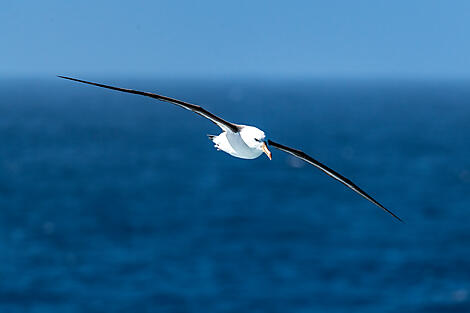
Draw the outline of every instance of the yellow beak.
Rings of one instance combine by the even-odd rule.
[[[265,153],[270,160],[272,160],[272,155],[267,146],[265,142],[263,142],[262,147],[263,152]]]

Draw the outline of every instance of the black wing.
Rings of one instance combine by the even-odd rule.
[[[356,185],[351,181],[335,171],[324,165],[319,162],[306,154],[302,151],[291,148],[274,142],[268,139],[268,144],[280,150],[295,156],[313,165],[321,170],[333,178],[339,181],[359,194],[363,197],[370,201],[387,212],[400,221],[403,222],[400,218],[393,213],[387,209],[374,199]]]
[[[149,97],[163,101],[172,103],[186,109],[198,114],[210,120],[217,125],[223,129],[224,131],[229,130],[235,133],[239,132],[239,126],[233,123],[231,123],[207,111],[203,108],[201,106],[189,103],[183,101],[160,95],[148,92],[139,91],[135,90],[116,87],[97,83],[86,81],[68,77],[62,76],[58,76],[58,77],[87,84],[128,93],[140,95]]]

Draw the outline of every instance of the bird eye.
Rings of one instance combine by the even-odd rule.
[[[254,139],[258,142],[261,142],[261,140],[256,138]]]

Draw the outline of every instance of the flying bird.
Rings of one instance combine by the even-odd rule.
[[[374,199],[350,180],[323,164],[313,158],[302,151],[266,139],[265,133],[261,130],[253,126],[232,123],[221,118],[204,109],[200,106],[165,96],[153,93],[111,86],[63,76],[57,76],[61,78],[122,92],[150,97],[162,101],[171,103],[191,111],[208,119],[214,123],[222,129],[222,133],[218,135],[208,135],[209,139],[213,142],[216,149],[221,150],[235,157],[245,159],[255,159],[264,153],[271,160],[272,154],[268,147],[268,145],[292,155],[316,167],[331,177],[342,183],[360,195],[385,211],[401,222],[403,222],[400,218]]]

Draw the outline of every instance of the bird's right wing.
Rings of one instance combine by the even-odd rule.
[[[290,154],[307,162],[313,165],[318,168],[331,177],[337,180],[356,192],[363,197],[376,205],[400,221],[403,222],[401,219],[370,196],[351,181],[345,177],[323,164],[316,160],[311,157],[302,151],[288,147],[272,141],[268,140],[268,144],[280,150]]]
[[[234,133],[239,132],[240,128],[238,125],[227,121],[209,112],[200,106],[179,100],[164,96],[152,93],[117,87],[96,83],[77,79],[63,76],[58,76],[58,77],[78,82],[123,92],[145,96],[149,97],[163,101],[172,103],[202,116],[210,120],[221,128],[225,131],[229,130]]]

